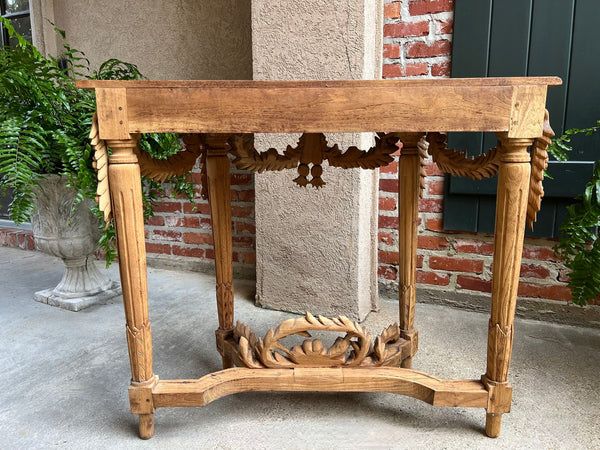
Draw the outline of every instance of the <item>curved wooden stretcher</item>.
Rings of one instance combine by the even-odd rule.
[[[553,135],[545,108],[547,86],[560,85],[560,79],[552,77],[452,79],[428,80],[267,82],[249,81],[79,81],[77,87],[95,89],[98,109],[91,135],[99,178],[98,200],[106,218],[115,220],[132,377],[129,393],[132,413],[138,414],[141,438],[153,436],[155,407],[203,406],[223,396],[246,391],[356,391],[389,392],[410,396],[434,405],[486,408],[486,434],[494,438],[500,434],[501,415],[510,411],[512,389],[507,379],[513,340],[513,325],[525,224],[534,222],[543,194],[542,181],[547,159],[546,149]],[[245,323],[234,324],[233,305],[231,214],[228,151],[233,153],[238,167],[254,171],[296,169],[294,183],[319,187],[326,184],[321,165],[373,169],[390,163],[398,142],[402,142],[399,166],[399,321],[373,339],[367,329],[345,318],[306,317],[287,320],[258,339]],[[487,370],[480,380],[444,380],[410,369],[419,343],[415,320],[418,201],[424,186],[424,160],[430,155],[444,172],[478,179],[498,174],[495,244],[488,342]],[[147,297],[146,262],[140,174],[160,180],[190,171],[197,159],[201,157],[203,194],[209,198],[215,251],[217,301],[219,326],[216,332],[217,349],[222,356],[224,370],[191,380],[161,380],[153,373],[151,336]],[[186,150],[166,160],[154,160],[137,147],[138,134],[148,132],[182,132]],[[499,145],[475,159],[445,146],[445,131],[496,132]],[[327,142],[324,132],[377,132],[374,148],[363,150],[353,147],[341,149]],[[303,133],[296,146],[259,152],[253,147],[253,133]],[[287,349],[280,340],[291,335],[310,336],[310,330],[342,333],[328,349],[318,338]]]

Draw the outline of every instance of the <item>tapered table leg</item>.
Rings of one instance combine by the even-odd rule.
[[[154,408],[152,403],[151,390],[156,383],[156,378],[153,374],[151,332],[148,314],[146,259],[140,171],[136,156],[133,151],[137,141],[132,140],[111,140],[107,142],[114,152],[109,158],[109,179],[117,242],[120,275],[122,286],[126,324],[126,332],[132,375],[132,381],[130,389],[130,401],[133,413],[139,414],[139,436],[146,439],[152,437],[154,430]]]
[[[513,329],[522,253],[531,166],[527,147],[533,143],[531,139],[507,138],[505,134],[498,134],[501,143],[499,147],[500,157],[496,210],[495,237],[491,302],[491,316],[489,324],[487,360],[487,370],[482,380],[490,392],[490,400],[487,407],[486,424],[486,434],[491,437],[497,437],[500,432],[502,414],[510,411],[512,395],[512,389],[508,381],[508,376],[513,340]]]
[[[232,240],[231,202],[230,187],[230,177],[229,172],[230,162],[227,156],[228,147],[227,143],[228,135],[207,135],[206,140],[207,149],[206,164],[208,183],[208,191],[211,214],[213,238],[215,253],[216,290],[219,328],[216,332],[217,342],[217,347],[223,358],[223,369],[234,367],[230,357],[223,352],[223,340],[232,335],[234,322],[233,307]]]
[[[418,205],[421,189],[421,158],[418,145],[424,133],[400,133],[399,137],[403,145],[400,156],[398,175],[398,205],[399,227],[398,231],[399,249],[399,300],[401,337],[411,342],[411,348],[410,357],[402,361],[401,368],[412,368],[412,358],[418,349],[418,334],[414,327],[414,317],[416,297],[417,236],[418,218]]]

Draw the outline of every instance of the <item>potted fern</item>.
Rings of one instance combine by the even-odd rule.
[[[114,258],[114,232],[110,226],[104,231],[105,226],[93,200],[96,189],[96,178],[91,156],[92,152],[88,139],[95,103],[94,92],[75,89],[76,78],[115,79],[138,79],[142,76],[135,65],[112,59],[102,64],[98,70],[92,72],[83,53],[64,44],[64,52],[59,59],[41,54],[37,49],[18,34],[6,19],[0,18],[2,24],[17,41],[17,46],[0,48],[0,189],[12,191],[13,200],[8,208],[9,217],[17,224],[31,219],[37,249],[63,258],[66,266],[65,275],[57,287],[36,293],[37,300],[75,311],[119,293],[114,283],[102,276],[91,261],[99,243],[105,252],[108,261]],[[144,137],[140,145],[155,157],[167,156],[180,150],[181,146],[176,138],[152,135]],[[160,186],[155,183],[145,185],[147,213],[151,214],[151,203]],[[176,185],[188,193],[191,187],[180,182]]]

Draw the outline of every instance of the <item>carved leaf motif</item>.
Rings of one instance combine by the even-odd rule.
[[[132,377],[134,381],[140,381],[147,380],[153,375],[152,370],[152,359],[150,322],[145,322],[138,328],[127,325],[126,327],[128,344],[132,370]]]
[[[264,367],[258,362],[257,362],[254,356],[253,349],[256,344],[256,338],[254,334],[247,325],[238,321],[234,330],[234,337],[238,344],[238,351],[242,359],[248,367],[255,368],[259,368]]]
[[[402,352],[399,327],[397,323],[395,323],[384,330],[375,340],[371,357],[372,361],[366,361],[371,364],[390,366],[391,365],[396,365],[401,362]]]
[[[105,230],[109,227],[110,222],[112,218],[112,212],[110,200],[110,195],[108,173],[108,152],[106,142],[99,137],[99,127],[98,123],[97,112],[95,112],[93,116],[91,129],[89,137],[91,144],[94,149],[94,161],[93,165],[96,171],[98,182],[96,194],[96,200],[103,215],[106,225]]]
[[[551,140],[555,135],[550,125],[548,110],[545,111],[543,130],[543,135],[535,139],[531,148],[531,172],[529,193],[528,197],[527,218],[527,223],[533,231],[533,225],[537,218],[537,213],[541,208],[541,201],[544,195],[543,185],[544,171],[547,167],[548,163],[548,156],[547,149],[551,142]]]
[[[300,151],[289,146],[287,148],[283,155],[279,154],[276,149],[271,148],[264,152],[258,152],[254,147],[254,139],[252,134],[236,134],[229,140],[232,150],[232,154],[236,157],[233,162],[240,169],[261,173],[266,170],[270,171],[296,168],[299,160]]]
[[[496,148],[492,148],[485,154],[480,155],[476,157],[468,157],[465,152],[461,152],[451,149],[446,149],[446,135],[439,133],[428,133],[427,138],[429,145],[428,151],[440,169],[455,176],[468,177],[475,179],[481,179],[486,177],[490,177],[496,174],[498,170],[498,154]]]
[[[343,316],[331,319],[322,316],[316,317],[307,312],[306,317],[284,321],[276,328],[268,331],[263,339],[256,340],[248,325],[238,322],[234,330],[234,338],[238,345],[238,355],[247,367],[296,367],[369,366],[396,365],[401,361],[403,348],[407,341],[400,338],[400,331],[397,324],[390,326],[377,337],[374,346],[371,342],[371,337],[365,328]],[[320,339],[306,340],[290,349],[283,346],[280,341],[286,337],[296,335],[311,337],[307,330],[344,332],[345,336],[337,338],[330,348],[326,348]]]
[[[192,169],[197,159],[203,151],[203,147],[201,143],[200,135],[188,135],[184,140],[188,140],[189,144],[186,144],[185,149],[165,159],[156,159],[151,157],[147,152],[143,151],[136,144],[135,152],[139,162],[141,174],[150,178],[158,182],[163,182],[173,177],[185,174]]]
[[[278,170],[298,168],[299,176],[292,180],[301,186],[313,185],[318,188],[326,185],[321,177],[322,171],[321,164],[323,160],[328,160],[330,166],[345,168],[353,168],[374,169],[388,164],[394,160],[391,154],[397,150],[396,143],[398,139],[394,134],[377,133],[375,146],[366,151],[361,150],[354,146],[350,147],[343,153],[336,144],[329,148],[325,136],[321,133],[304,133],[300,138],[296,147],[288,146],[283,154],[279,154],[276,149],[271,148],[264,152],[258,152],[253,146],[253,135],[235,135],[230,140],[232,152],[236,157],[234,162],[238,168],[260,173],[266,170]],[[313,177],[308,179],[309,173]],[[312,168],[308,165],[312,164]]]
[[[330,166],[346,168],[354,168],[373,169],[384,166],[393,161],[392,153],[398,150],[396,144],[399,138],[393,134],[377,133],[375,139],[375,146],[366,151],[360,150],[355,146],[349,147],[343,154],[339,149],[337,145],[332,146],[324,153],[323,158],[328,160]]]
[[[397,340],[400,338],[400,330],[397,323],[391,325],[384,330],[379,337],[382,341],[386,343]]]
[[[349,339],[341,338],[343,337],[338,337],[330,348],[329,351],[330,356],[334,358],[338,357],[346,353],[350,346]]]
[[[255,335],[246,324],[238,321],[234,330],[234,335],[235,339],[240,339],[238,338],[244,337],[253,347],[256,343],[256,339]]]

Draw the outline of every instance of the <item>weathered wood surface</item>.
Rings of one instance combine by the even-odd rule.
[[[399,133],[402,144],[398,173],[398,212],[399,226],[398,230],[399,250],[399,269],[398,273],[399,293],[399,313],[401,336],[411,342],[411,357],[402,361],[402,368],[412,368],[412,356],[416,353],[418,346],[418,334],[414,326],[414,316],[416,300],[417,235],[418,218],[418,203],[423,188],[424,164],[423,158],[425,149],[422,144],[423,133]]]
[[[491,302],[491,317],[489,322],[486,379],[495,384],[497,390],[506,395],[496,395],[491,405],[487,408],[486,431],[489,437],[498,437],[500,430],[501,414],[510,411],[511,390],[508,381],[508,371],[510,363],[513,341],[513,327],[519,281],[531,169],[530,156],[526,149],[533,143],[533,139],[510,139],[504,134],[497,134],[500,140],[498,182],[496,206],[496,215]]]
[[[127,99],[127,88],[116,88],[104,89],[100,88],[96,89],[97,111],[98,121],[100,125],[100,130],[99,137],[104,140],[109,139],[117,140],[118,139],[130,139],[130,128],[128,120]]]
[[[437,406],[486,407],[488,403],[488,392],[480,380],[443,380],[421,372],[399,368],[381,367],[379,368],[310,368],[264,369],[235,368],[213,373],[196,380],[161,380],[153,390],[154,407],[191,406],[203,406],[219,398],[241,392],[256,391],[312,391],[335,392],[385,392],[406,395]]]
[[[431,86],[471,86],[475,85],[486,86],[544,85],[553,86],[562,84],[561,78],[552,76],[543,76],[539,77],[497,77],[475,78],[449,78],[427,79],[393,80],[313,80],[291,81],[267,81],[223,80],[83,80],[77,81],[77,88],[89,89],[126,87],[131,88],[164,88],[175,89],[210,88],[214,87],[227,88],[234,87],[252,89],[262,89],[275,86],[282,88],[321,88],[344,87],[379,87],[411,85],[424,87]]]
[[[234,324],[234,302],[232,256],[232,230],[230,180],[230,162],[228,156],[227,135],[207,135],[206,139],[206,170],[208,186],[208,195],[212,224],[213,243],[215,252],[216,293],[219,327],[217,331],[217,345],[219,345],[222,338],[232,332]],[[223,368],[233,367],[233,363],[227,355],[223,354]]]
[[[120,114],[103,114],[100,134],[102,139],[119,139],[124,137],[123,126],[131,133],[146,132],[222,133],[353,132],[369,131],[406,132],[442,131],[508,131],[510,137],[536,137],[541,135],[543,117],[536,113],[543,111],[547,85],[560,84],[560,79],[552,77],[527,78],[418,80],[304,82],[226,82],[222,81],[182,82],[97,81],[89,80],[78,82],[77,87],[95,88],[102,92],[116,90],[119,100],[125,90],[128,122],[121,123]],[[123,103],[116,100],[107,103],[106,111],[118,104]]]
[[[139,167],[134,150],[137,144],[135,139],[128,140],[108,141],[108,145],[113,151],[109,158],[108,175],[119,259],[119,267],[126,322],[126,335],[128,346],[133,384],[145,384],[154,381],[151,332],[148,309],[146,260],[142,196]],[[140,436],[147,439],[153,435],[153,409],[146,414],[140,415],[139,424]]]

